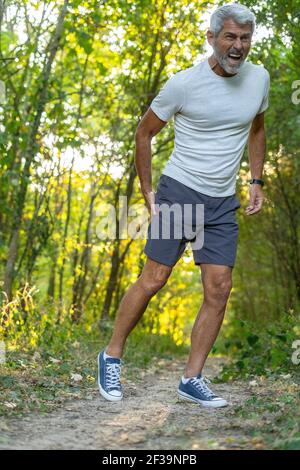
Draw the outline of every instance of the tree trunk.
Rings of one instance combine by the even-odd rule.
[[[59,15],[55,31],[51,39],[48,47],[49,55],[43,69],[39,83],[39,88],[37,94],[37,110],[33,122],[26,149],[24,153],[25,163],[20,183],[20,187],[18,192],[14,214],[14,220],[11,238],[9,246],[6,266],[4,278],[4,285],[3,289],[10,300],[12,296],[12,287],[14,276],[14,270],[18,254],[18,247],[19,237],[26,197],[30,176],[31,165],[36,152],[36,140],[42,116],[47,100],[48,88],[52,65],[55,57],[58,50],[63,28],[64,21],[67,11],[69,0],[65,0]]]

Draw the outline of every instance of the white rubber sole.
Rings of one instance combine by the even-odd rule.
[[[98,366],[98,386],[100,394],[107,400],[110,401],[114,402],[121,401],[123,398],[123,393],[121,396],[117,397],[118,396],[113,396],[107,393],[102,387],[100,383],[100,375],[99,358],[100,354],[99,352],[97,360]]]
[[[212,408],[217,408],[224,407],[228,406],[228,402],[226,400],[222,399],[214,401],[206,401],[195,398],[178,389],[177,391],[180,398],[197,403],[205,407]]]

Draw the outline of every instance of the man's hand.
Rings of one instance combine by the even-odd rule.
[[[260,211],[262,207],[264,199],[263,189],[262,189],[261,185],[255,183],[250,185],[249,192],[250,200],[249,204],[246,208],[245,211],[246,215],[251,215],[256,213]]]
[[[155,215],[159,212],[159,210],[157,206],[156,208],[155,201],[155,193],[152,191],[145,191],[147,192],[143,192],[143,194],[147,208],[150,214],[150,216]]]

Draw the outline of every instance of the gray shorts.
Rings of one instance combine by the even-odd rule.
[[[181,230],[182,235],[178,236],[178,220],[170,210],[168,217],[168,224],[170,228],[170,236],[165,237],[167,232],[163,232],[163,228],[167,218],[162,210],[157,215],[153,216],[148,227],[147,238],[144,253],[150,258],[160,263],[170,266],[174,266],[183,254],[188,242],[196,241],[194,233],[199,233],[198,243],[191,244],[195,264],[208,263],[212,264],[225,265],[233,267],[236,259],[238,232],[238,224],[236,220],[236,210],[240,207],[240,203],[235,194],[227,197],[213,197],[201,193],[164,174],[159,179],[154,201],[160,208],[162,204],[169,206],[175,204],[181,206],[183,214],[187,203],[191,210],[191,220],[190,233],[186,228]],[[203,217],[199,219],[196,212],[196,205],[201,205]],[[155,224],[160,227],[158,232],[153,230]],[[202,236],[202,244],[198,244]]]

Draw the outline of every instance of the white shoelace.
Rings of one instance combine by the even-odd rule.
[[[120,389],[121,386],[120,381],[120,377],[121,365],[117,363],[113,363],[111,364],[107,364],[106,367],[106,385],[108,389],[116,388]]]
[[[216,397],[216,396],[210,389],[206,384],[207,383],[211,383],[210,380],[205,377],[200,377],[202,378],[192,378],[191,381],[199,391],[205,395],[208,399]]]

